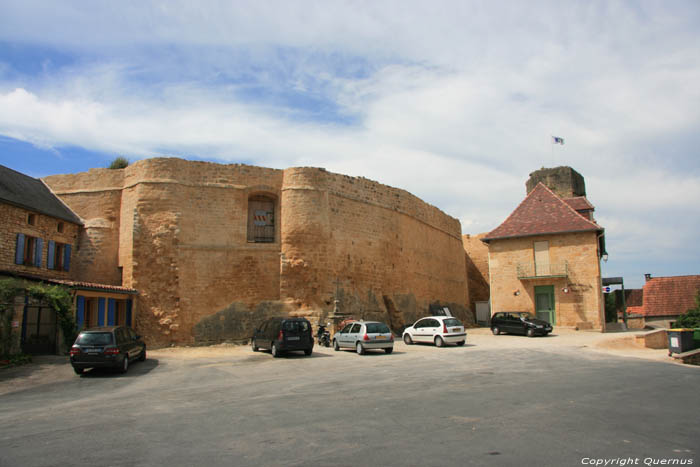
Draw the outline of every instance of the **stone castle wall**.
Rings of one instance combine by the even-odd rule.
[[[228,165],[170,159],[147,159],[120,170],[94,169],[86,173],[46,177],[45,181],[86,223],[83,248],[79,251],[82,275],[78,280],[122,284],[139,290],[137,328],[154,344],[208,342],[249,337],[254,325],[267,315],[292,312],[325,320],[337,296],[341,310],[356,317],[381,317],[397,328],[426,313],[430,303],[453,304],[453,312],[467,316],[467,288],[459,222],[406,192],[364,179],[334,174],[315,168],[271,169],[234,164]],[[275,200],[275,237],[273,243],[252,243],[247,240],[248,198],[260,194]]]

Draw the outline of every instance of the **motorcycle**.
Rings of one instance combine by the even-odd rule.
[[[318,344],[326,347],[330,347],[330,332],[326,328],[326,326],[330,326],[330,322],[326,325],[320,325],[317,334],[317,340]]]

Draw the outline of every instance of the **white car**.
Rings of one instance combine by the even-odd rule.
[[[449,316],[431,316],[420,319],[403,331],[403,341],[408,345],[415,343],[434,343],[437,347],[441,347],[448,343],[453,343],[461,346],[465,344],[467,335],[463,324],[456,318]]]

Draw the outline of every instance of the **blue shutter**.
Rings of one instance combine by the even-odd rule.
[[[23,264],[24,258],[24,253],[25,235],[20,233],[18,235],[17,233],[16,254],[15,263],[20,265]]]
[[[43,245],[43,241],[41,238],[37,238],[35,244],[35,257],[34,255],[35,260],[34,265],[37,267],[41,267],[42,263]]]
[[[69,271],[70,264],[71,250],[71,245],[67,243],[64,247],[64,256],[63,267],[64,271]]]
[[[126,302],[126,325],[130,327],[132,326],[132,301],[133,300],[129,299]]]
[[[115,325],[115,300],[109,297],[108,302],[108,322],[107,324],[111,326]]]
[[[104,326],[105,322],[105,298],[101,297],[99,298],[98,299],[98,326]]]
[[[55,242],[50,240],[49,239],[48,245],[47,266],[48,269],[54,269],[55,244]]]
[[[77,305],[76,320],[77,328],[80,329],[82,328],[84,322],[85,304],[85,296],[77,296]]]

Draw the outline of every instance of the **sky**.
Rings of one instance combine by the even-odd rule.
[[[623,276],[626,288],[642,287],[645,273],[660,276],[700,274],[700,28],[700,1],[668,1],[332,1],[61,1],[0,1],[0,164],[34,177],[106,167],[118,155],[133,161],[162,156],[279,168],[311,165],[344,174],[363,177],[406,190],[460,220],[463,233],[487,232],[498,226],[523,199],[529,173],[542,167],[571,166],[585,177],[588,199],[596,206],[595,218],[605,229],[609,261],[603,264],[603,277]],[[552,136],[564,138],[564,145],[552,145]]]

